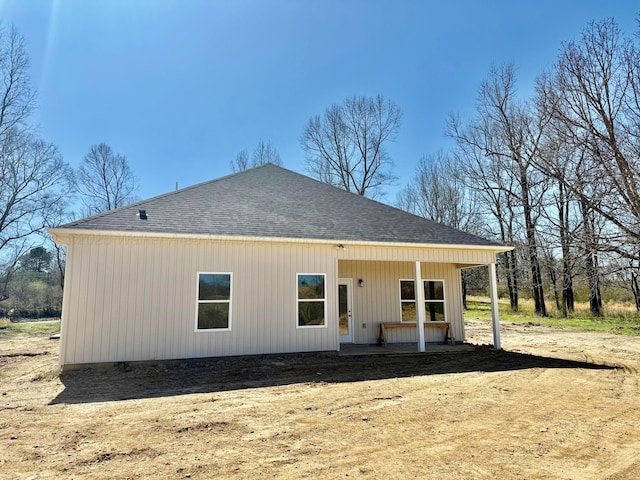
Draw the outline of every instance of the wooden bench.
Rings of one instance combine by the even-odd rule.
[[[387,329],[404,328],[417,328],[417,322],[413,323],[398,323],[400,322],[386,323],[381,323],[379,328],[378,345],[387,345],[385,333]],[[428,328],[437,328],[445,330],[444,339],[444,344],[448,343],[453,344],[454,340],[453,336],[451,335],[450,322],[425,322],[424,325],[425,330]]]

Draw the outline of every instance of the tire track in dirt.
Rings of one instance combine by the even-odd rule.
[[[26,357],[35,357],[44,355],[48,355],[51,353],[48,351],[43,351],[41,352],[14,352],[0,355],[0,360],[4,358]]]
[[[603,469],[592,477],[595,480],[603,479],[610,480],[637,480],[640,472],[640,460],[637,453],[640,452],[640,443],[636,443],[623,449],[617,449],[609,461],[605,462]]]
[[[0,388],[5,406],[25,405],[4,415],[0,427],[0,443],[6,438],[12,448],[0,449],[0,477],[79,478],[237,478],[448,478],[457,479],[504,478],[611,480],[638,480],[640,441],[640,398],[639,379],[640,339],[529,327],[517,334],[507,325],[503,332],[504,354],[482,351],[456,356],[408,357],[359,360],[308,356],[303,360],[252,359],[162,371],[151,368],[98,370],[91,370],[48,381],[48,374],[55,365],[58,354],[9,357]],[[47,351],[47,343],[29,340],[11,348],[10,353]],[[129,401],[113,395],[85,394],[95,387],[102,391],[128,391]],[[333,370],[358,369],[355,375],[336,375]],[[59,396],[73,384],[79,394]],[[618,365],[619,369],[601,368],[603,364]],[[590,359],[591,365],[576,363]]]

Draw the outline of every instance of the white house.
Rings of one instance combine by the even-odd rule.
[[[342,343],[376,344],[381,323],[410,324],[416,327],[386,329],[386,342],[415,342],[421,352],[430,343],[443,341],[444,329],[431,327],[447,322],[456,341],[465,340],[460,275],[462,267],[490,265],[495,347],[500,349],[495,270],[496,254],[509,248],[347,192],[273,165],[265,165],[50,229],[55,241],[68,247],[63,305],[60,361],[63,366],[97,363],[294,352],[339,351]]]

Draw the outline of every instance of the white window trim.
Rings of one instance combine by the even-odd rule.
[[[328,328],[327,311],[327,275],[324,273],[297,273],[296,276],[295,290],[296,304],[296,310],[295,323],[297,329],[309,329]],[[324,280],[324,299],[302,299],[298,298],[299,276],[306,276],[304,275],[317,276],[323,276]],[[299,325],[299,308],[300,302],[317,302],[322,300],[324,307],[324,325]]]
[[[231,331],[232,323],[232,310],[233,288],[233,272],[215,272],[203,271],[205,272],[198,271],[196,277],[196,284],[195,295],[196,299],[195,318],[195,333],[210,332],[224,332]],[[230,275],[230,285],[229,300],[199,300],[199,277],[204,274],[223,275]],[[228,328],[198,329],[198,307],[200,303],[228,303],[229,306]]]
[[[422,288],[424,288],[424,282],[441,282],[443,285],[443,300],[427,300],[425,297],[425,303],[443,303],[443,307],[444,321],[431,321],[425,317],[425,323],[444,323],[448,322],[446,308],[447,310],[446,297],[446,283],[444,279],[432,279],[422,278]],[[402,303],[417,303],[415,298],[412,300],[402,300],[402,290],[401,283],[404,281],[409,281],[414,283],[414,292],[415,290],[415,279],[399,279],[398,285],[399,287],[399,296],[400,304],[399,302],[400,314],[400,322],[403,323],[413,324],[418,322],[406,321],[402,320]],[[425,316],[428,313],[425,305]]]

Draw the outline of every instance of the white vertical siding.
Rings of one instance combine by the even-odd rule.
[[[485,265],[495,262],[495,251],[489,250],[468,248],[470,249],[448,248],[445,246],[441,248],[397,247],[355,245],[347,245],[346,248],[338,252],[340,260],[365,260],[415,262],[416,261],[426,262],[445,263],[476,265]]]
[[[235,355],[244,354],[336,350],[337,346],[337,283],[335,247],[324,245],[288,244],[165,239],[77,237],[70,243],[63,316],[64,334],[61,361],[65,364]],[[232,327],[228,332],[195,332],[197,275],[198,271],[233,272]],[[297,328],[296,306],[297,298],[296,273],[325,273],[327,310],[326,328]]]
[[[464,340],[464,330],[459,266],[495,262],[495,252],[483,250],[348,245],[344,250],[329,244],[210,240],[205,239],[68,235],[67,282],[64,294],[61,352],[61,363],[68,364],[312,351],[338,350],[337,310],[337,278],[353,278],[353,322],[355,343],[376,343],[380,322],[400,322],[399,278],[413,279],[413,262],[420,260],[424,279],[445,280],[446,315],[457,340]],[[197,272],[233,272],[233,285],[231,331],[195,332]],[[326,280],[326,328],[297,328],[297,273],[322,273]],[[389,340],[393,342],[416,342],[416,331],[408,328],[389,331]],[[426,328],[427,342],[442,341],[442,331]],[[359,287],[359,278],[364,279],[365,287]]]

